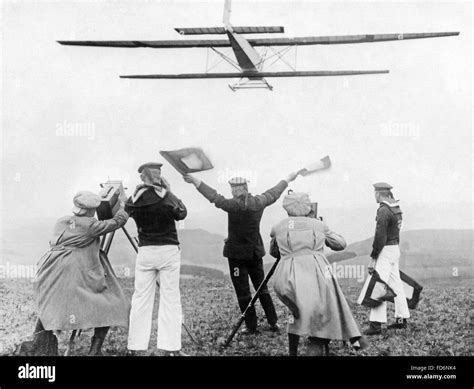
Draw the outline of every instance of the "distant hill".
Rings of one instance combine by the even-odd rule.
[[[474,236],[474,230],[425,229],[401,232],[401,248],[400,269],[416,279],[421,280],[431,278],[450,278],[454,280],[458,277],[463,278],[474,278],[474,252],[473,248]],[[363,266],[364,273],[370,261],[370,255],[372,248],[373,237],[347,245],[346,250],[339,252],[331,252],[326,254],[328,261],[336,266]],[[272,267],[269,262],[265,266],[266,272]]]
[[[6,262],[31,265],[36,263],[49,247],[49,241],[55,220],[48,220],[41,223],[32,223],[19,228],[3,228],[1,239],[2,240],[0,263]],[[178,233],[182,251],[182,261],[188,264],[215,267],[223,264],[222,255],[224,236],[206,231],[202,229],[179,229]],[[112,264],[129,266],[134,263],[136,254],[122,231],[118,230],[114,237],[109,256]],[[125,226],[132,236],[136,235],[136,227],[132,219]]]
[[[474,240],[474,230],[425,229],[402,232],[400,248],[401,252],[400,268],[414,277],[419,279],[434,278],[465,277],[470,278],[474,276],[473,266],[474,256],[473,244]],[[354,258],[345,260],[341,257],[344,265],[362,265],[367,266],[370,260],[373,238],[349,244],[344,252],[352,252],[356,254]]]
[[[194,265],[214,267],[222,264],[222,253],[224,241],[224,237],[218,234],[211,233],[202,229],[179,229],[178,232],[181,250],[181,258],[183,262]],[[122,232],[118,231],[114,240],[110,253],[111,260],[122,262],[134,261],[135,254],[126,238]],[[134,235],[136,235],[136,230],[134,226],[126,227]]]
[[[414,230],[401,232],[400,242],[401,251],[406,254],[422,254],[426,252],[431,252],[436,251],[450,258],[455,258],[459,257],[466,258],[472,258],[473,250],[474,230],[430,229],[424,229],[420,230]],[[372,248],[373,237],[365,240],[349,244],[346,251],[354,251],[358,256],[371,254]]]
[[[415,277],[430,278],[442,278],[451,277],[457,272],[460,276],[473,277],[473,252],[474,230],[436,229],[421,229],[401,232],[401,254],[400,266]],[[48,242],[54,221],[54,220],[28,224],[20,228],[4,228],[2,232],[2,241],[0,263],[6,262],[30,265],[35,264],[48,248]],[[201,229],[178,229],[179,238],[181,243],[183,264],[206,267],[221,270],[227,274],[227,264],[222,255],[224,236]],[[356,264],[367,266],[372,246],[373,237],[350,244],[343,252],[328,252],[327,257],[330,263]],[[109,255],[112,265],[134,266],[136,255],[122,231],[117,231]],[[127,223],[127,229],[132,235],[136,235],[136,228],[132,220]],[[267,256],[265,262],[273,263],[273,259]]]

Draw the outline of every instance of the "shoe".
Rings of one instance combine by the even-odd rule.
[[[246,335],[254,335],[259,334],[259,332],[256,328],[254,329],[250,329],[246,327],[244,327],[240,332],[240,334],[245,336]]]
[[[389,329],[406,329],[407,327],[407,319],[405,319],[397,318],[395,322],[395,323],[392,324],[386,327]]]
[[[370,322],[369,328],[368,329],[364,331],[364,335],[370,336],[375,335],[381,335],[382,331],[381,330],[381,323],[379,322]]]
[[[180,350],[176,350],[178,351],[165,351],[164,356],[175,356],[186,357],[190,355],[186,354]]]
[[[275,333],[280,333],[280,329],[278,325],[276,324],[272,324],[274,325],[270,325],[264,330],[269,331]]]
[[[33,356],[58,356],[58,341],[56,336],[52,331],[48,331],[44,330],[35,335],[33,341],[23,342],[20,348],[20,355]]]
[[[21,356],[34,356],[34,342],[32,341],[23,341],[20,346],[17,354]]]
[[[320,339],[308,339],[306,347],[306,350],[305,355],[308,356],[324,356],[325,354],[325,347],[326,343]]]
[[[362,337],[356,338],[355,338],[353,342],[351,338],[351,342],[352,346],[355,350],[356,351],[361,351],[365,349],[369,346],[369,343],[366,337],[364,336],[360,336]]]

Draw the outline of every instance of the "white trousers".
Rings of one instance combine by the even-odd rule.
[[[132,298],[128,339],[128,350],[147,350],[148,348],[151,331],[153,308],[155,298],[156,282],[159,278],[160,290],[160,296],[158,316],[157,348],[169,351],[176,351],[181,349],[181,337],[182,311],[179,285],[180,273],[180,248],[175,245],[165,245],[161,246],[143,246],[139,248],[135,269],[135,290]]]
[[[406,298],[402,282],[400,278],[399,269],[400,250],[398,245],[391,245],[389,246],[384,246],[376,262],[375,268],[381,279],[385,281],[393,289],[397,296],[394,298],[395,312],[395,318],[409,318],[410,316]],[[384,302],[376,308],[372,308],[370,314],[370,321],[385,323],[387,322],[387,302]]]

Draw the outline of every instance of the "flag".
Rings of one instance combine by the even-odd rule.
[[[298,174],[305,176],[315,173],[315,172],[327,169],[331,166],[331,162],[329,156],[325,156],[316,162],[313,163],[308,165],[302,169],[298,171]]]
[[[201,148],[190,147],[177,150],[167,151],[160,151],[160,153],[179,173],[183,175],[195,172],[213,169],[213,165],[209,159],[205,154]]]

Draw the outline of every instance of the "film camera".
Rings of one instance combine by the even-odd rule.
[[[317,213],[318,209],[318,203],[316,202],[312,202],[311,205],[311,212],[306,216],[309,217],[314,218],[323,221],[323,217],[321,216],[318,217]]]
[[[311,210],[309,214],[306,217],[314,218],[319,220],[323,221],[323,217],[318,217],[317,212],[318,214],[318,203],[316,202],[312,202],[311,205]],[[290,189],[287,193],[290,194],[294,191]]]
[[[104,220],[112,218],[116,214],[120,207],[120,203],[123,198],[125,198],[125,193],[122,181],[112,181],[110,180],[105,183],[100,184],[102,190],[98,193],[101,198],[101,203],[97,209],[97,216],[99,220]]]

